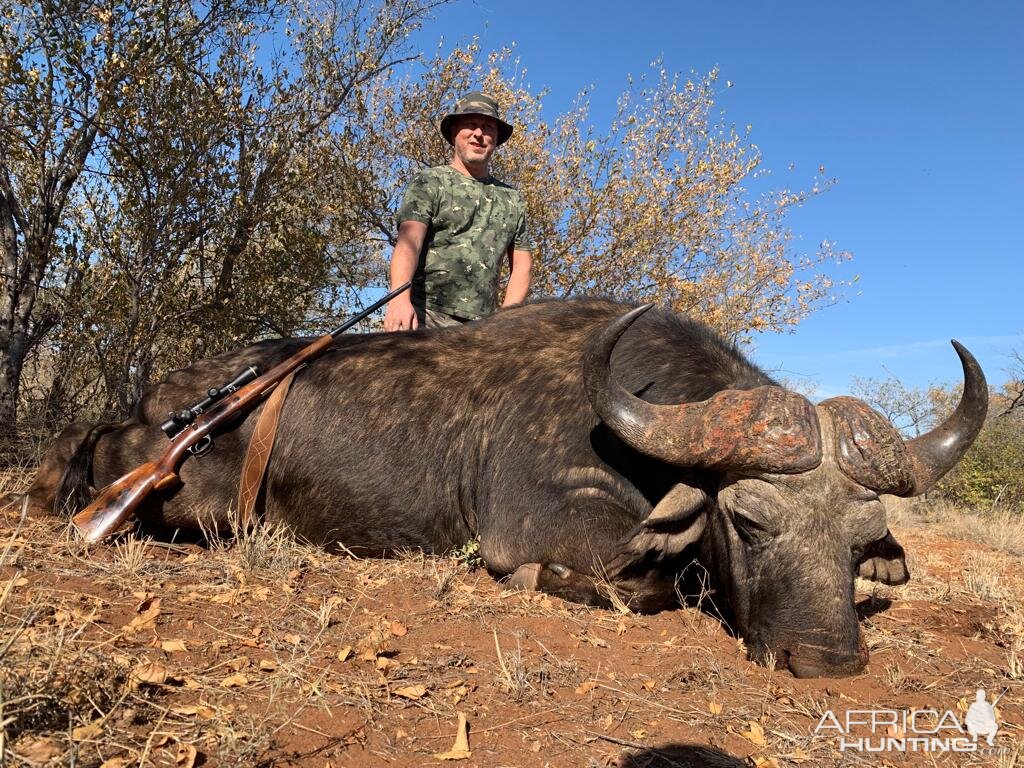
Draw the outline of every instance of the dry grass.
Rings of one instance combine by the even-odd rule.
[[[232,539],[211,538],[209,547],[170,546],[127,536],[111,546],[86,551],[49,520],[22,520],[16,509],[0,514],[0,765],[186,766],[202,757],[209,766],[357,766],[438,764],[431,756],[450,748],[460,711],[470,720],[471,765],[564,765],[883,766],[880,756],[839,754],[835,738],[815,737],[814,728],[825,712],[879,706],[953,709],[977,687],[1007,692],[1000,704],[999,754],[948,759],[917,754],[887,761],[895,765],[989,765],[1024,768],[1018,736],[1024,724],[1024,597],[1020,553],[1024,548],[1011,524],[930,505],[896,514],[896,534],[910,552],[913,581],[896,589],[858,582],[866,608],[864,631],[873,656],[868,673],[854,679],[806,681],[746,662],[742,645],[716,621],[711,582],[694,574],[688,608],[647,616],[585,608],[542,595],[510,593],[467,561],[412,552],[387,561],[334,556],[296,542],[284,529],[257,527]],[[0,476],[0,492],[19,484],[11,472]]]

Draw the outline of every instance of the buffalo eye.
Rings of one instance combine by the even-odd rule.
[[[733,522],[735,530],[742,541],[749,546],[755,546],[767,544],[776,535],[764,523],[752,517],[736,512],[733,516]]]

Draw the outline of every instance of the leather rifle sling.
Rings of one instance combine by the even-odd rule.
[[[293,379],[300,368],[294,371],[280,382],[262,406],[245,455],[240,479],[237,510],[237,518],[239,526],[246,530],[253,522],[254,509],[270,457],[284,402]]]

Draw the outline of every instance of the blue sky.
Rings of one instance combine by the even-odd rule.
[[[957,337],[977,355],[992,382],[1004,381],[1011,348],[1024,349],[1024,282],[1020,278],[1024,190],[1024,2],[991,2],[950,4],[911,2],[822,3],[560,2],[465,0],[440,10],[416,41],[428,51],[441,35],[450,43],[477,34],[486,50],[514,42],[533,88],[550,87],[546,105],[553,114],[565,110],[581,87],[593,85],[592,116],[599,126],[606,125],[629,73],[640,74],[660,55],[670,71],[703,73],[716,66],[733,87],[722,91],[718,104],[738,127],[748,125],[777,186],[808,187],[820,164],[839,185],[791,215],[790,224],[810,253],[826,237],[856,257],[833,274],[861,278],[841,303],[814,314],[791,334],[757,336],[753,356],[783,377],[814,381],[819,397],[846,392],[853,376],[885,377],[888,370],[912,386],[958,379],[960,369],[948,339]]]

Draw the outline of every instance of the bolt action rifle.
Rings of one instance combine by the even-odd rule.
[[[407,289],[412,282],[406,282],[357,315],[260,375],[257,369],[250,367],[222,387],[208,390],[206,397],[192,406],[177,413],[171,413],[161,427],[172,443],[158,460],[143,464],[101,490],[95,500],[72,518],[73,527],[86,542],[95,543],[115,531],[128,519],[151,492],[173,486],[179,481],[178,470],[188,454],[201,455],[211,449],[214,432],[254,410],[287,376],[324,353],[337,337]]]

